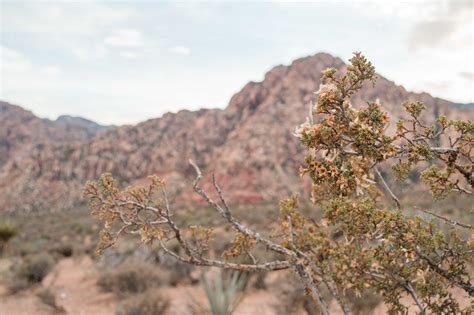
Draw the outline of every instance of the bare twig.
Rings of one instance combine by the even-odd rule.
[[[474,230],[474,226],[464,223],[456,221],[453,220],[440,215],[427,210],[418,208],[416,206],[415,210],[416,209],[423,212],[442,220],[447,223],[452,225],[457,226],[463,227],[472,230]]]
[[[401,205],[399,200],[397,197],[392,191],[386,182],[381,173],[377,167],[375,167],[375,171],[379,178],[380,178],[381,182],[385,189],[390,195],[392,199],[395,203],[399,211],[401,209]]]
[[[314,301],[320,306],[321,312],[321,313],[325,315],[329,315],[328,307],[327,306],[325,302],[322,298],[316,284],[314,283],[305,267],[301,264],[292,264],[292,267],[302,280],[304,283],[305,287],[309,290]]]
[[[443,269],[438,264],[434,262],[428,257],[424,255],[420,252],[416,250],[416,254],[428,264],[435,272],[443,277],[448,281],[462,289],[466,292],[472,297],[474,297],[474,286],[471,284],[470,279],[466,280],[463,280],[463,279],[459,277],[456,279],[454,279]]]
[[[419,314],[423,314],[425,313],[425,309],[422,305],[422,304],[419,300],[415,291],[409,282],[404,288],[411,296],[420,310],[422,312]]]
[[[431,147],[430,150],[435,153],[445,154],[448,153],[457,153],[458,151],[457,149],[446,147]]]
[[[300,264],[296,264],[298,260],[298,256],[301,256],[311,268],[309,269],[316,273],[322,278],[324,279],[324,276],[315,265],[309,257],[302,252],[296,248],[294,241],[294,234],[293,227],[290,215],[287,215],[288,228],[289,238],[289,242],[291,247],[295,253],[295,255],[291,261],[295,262],[295,270],[300,276],[303,280],[308,290],[310,290],[312,296],[315,301],[320,306],[322,314],[329,314],[327,306],[324,300],[319,293],[318,286],[315,282],[315,277],[311,275],[311,271],[306,271],[307,268]],[[330,291],[340,304],[342,310],[345,315],[350,315],[350,312],[347,306],[342,300],[338,294],[337,289],[336,289],[328,284],[328,281],[324,281],[324,282]],[[307,275],[309,280],[304,279]],[[300,267],[303,269],[302,271]]]
[[[202,178],[202,174],[198,166],[191,160],[188,161],[194,168],[197,174],[196,178],[193,183],[194,190],[210,205],[224,218],[239,232],[249,236],[265,246],[269,249],[278,253],[288,256],[292,256],[292,252],[284,247],[273,242],[265,238],[258,233],[240,223],[231,213],[229,208],[222,207],[213,200],[199,187],[199,183]],[[215,186],[220,198],[223,198],[222,194],[219,188],[216,184]]]
[[[237,270],[244,271],[268,271],[288,269],[292,266],[289,261],[273,261],[265,263],[259,264],[243,264],[227,262],[216,260],[209,259],[201,257],[184,257],[179,255],[167,248],[164,242],[160,239],[160,244],[165,253],[171,256],[180,261],[191,264],[201,266],[217,267],[220,268]]]

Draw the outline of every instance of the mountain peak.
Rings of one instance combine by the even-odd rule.
[[[115,128],[73,142],[50,140],[41,146],[35,145],[47,137],[53,137],[81,127],[60,122],[86,123],[82,118],[63,117],[52,123],[55,127],[44,128],[44,120],[33,118],[34,124],[26,124],[0,125],[0,157],[5,156],[6,160],[0,162],[0,210],[31,209],[65,209],[77,204],[84,182],[106,172],[111,173],[124,184],[139,182],[151,174],[156,174],[166,179],[179,200],[191,201],[193,195],[191,185],[194,174],[187,161],[192,158],[201,168],[204,174],[215,173],[229,199],[241,202],[261,200],[275,201],[277,197],[298,191],[302,186],[296,171],[304,157],[298,139],[291,135],[292,130],[306,118],[309,104],[313,101],[320,82],[320,72],[328,67],[344,68],[345,64],[341,59],[326,53],[320,53],[298,59],[288,65],[279,65],[268,71],[261,82],[250,82],[232,97],[227,108],[222,110],[181,111],[175,114],[167,114],[134,126]],[[355,106],[360,106],[371,100],[379,99],[391,118],[403,116],[402,101],[409,99],[422,101],[428,106],[423,118],[428,123],[433,123],[436,113],[452,118],[472,118],[473,112],[458,108],[447,101],[436,99],[425,93],[411,93],[380,76],[375,87],[368,83],[352,100]],[[12,144],[19,144],[15,152],[2,156],[2,142],[7,144],[4,148],[10,149]],[[212,184],[209,178],[204,177],[203,185]],[[3,116],[0,109],[0,123]]]
[[[100,130],[107,129],[108,127],[109,126],[104,126],[97,123],[91,120],[82,117],[66,115],[61,115],[53,122],[71,125],[75,125],[90,129],[99,131]]]

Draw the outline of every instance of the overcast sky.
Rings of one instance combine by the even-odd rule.
[[[294,59],[319,52],[327,52],[347,60],[353,51],[362,51],[375,65],[379,73],[410,90],[428,92],[435,96],[458,102],[474,102],[474,9],[472,0],[430,1],[358,1],[280,2],[241,2],[75,1],[0,1],[1,18],[0,45],[0,99],[23,106],[41,117],[55,118],[61,114],[79,115],[106,124],[134,123],[184,108],[225,107],[231,96],[250,80],[261,81],[266,71],[277,64],[288,64]]]

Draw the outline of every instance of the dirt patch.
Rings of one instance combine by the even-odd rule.
[[[64,308],[67,314],[92,314],[103,315],[114,314],[116,301],[115,297],[112,294],[101,292],[96,284],[97,272],[92,261],[87,255],[79,259],[67,258],[60,261],[43,281],[41,286],[15,295],[9,295],[3,294],[0,298],[0,314],[23,315],[38,314],[42,315],[59,314],[56,310],[44,304],[36,295],[41,289],[48,288],[55,296],[58,305]]]

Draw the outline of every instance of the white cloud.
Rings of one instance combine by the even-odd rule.
[[[62,2],[50,3],[42,1],[36,2],[18,2],[2,3],[2,7],[5,11],[3,24],[7,26],[10,31],[16,31],[24,33],[32,33],[38,35],[50,36],[53,34],[72,36],[90,36],[101,32],[104,27],[112,26],[131,19],[136,16],[136,12],[130,8],[123,9],[91,1],[87,2]]]
[[[26,2],[20,1],[2,3],[2,24],[1,35],[3,40],[5,34],[15,34],[16,39],[21,37],[20,41],[39,52],[51,52],[65,57],[69,55],[82,62],[103,57],[106,51],[103,38],[109,35],[114,35],[113,30],[130,28],[127,24],[136,21],[139,15],[136,10],[130,6],[126,7],[106,4],[93,1],[69,1],[59,2],[30,1]]]
[[[190,48],[185,46],[174,46],[170,48],[170,52],[177,54],[184,55],[189,55],[191,52]]]
[[[17,51],[4,46],[0,46],[0,51],[1,69],[2,73],[7,70],[18,71],[25,71],[31,69],[32,66],[30,61],[20,53]]]
[[[123,29],[121,30],[114,31],[112,35],[107,36],[104,41],[106,45],[117,47],[139,47],[144,46],[144,38],[141,32],[137,30],[133,29]]]
[[[97,59],[101,58],[105,56],[108,50],[106,46],[102,43],[94,45],[83,44],[74,42],[68,42],[64,44],[69,53],[73,55],[77,59],[82,62],[86,62],[93,59]]]
[[[474,81],[474,72],[464,71],[458,73],[460,77],[466,80],[470,81]]]
[[[121,56],[126,59],[137,59],[141,57],[141,54],[135,52],[129,51],[122,51],[124,52],[120,52],[120,56]]]
[[[52,65],[48,65],[48,66],[41,67],[40,71],[44,74],[50,76],[56,76],[60,74],[61,72],[60,68],[56,66]]]
[[[386,18],[397,18],[406,21],[411,21],[419,19],[423,19],[431,16],[438,6],[439,1],[421,0],[412,0],[408,3],[404,1],[368,0],[355,0],[350,3],[362,14],[371,18],[377,17]]]
[[[425,48],[429,49],[434,47],[443,49],[460,48],[466,48],[466,46],[472,45],[473,31],[474,2],[471,0],[422,0],[400,1],[372,0],[354,0],[352,3],[353,7],[363,15],[371,19],[378,19],[391,20],[395,23],[400,23],[409,30],[406,34],[406,47],[411,51]]]
[[[417,23],[414,24],[407,40],[409,48],[414,49],[431,48],[435,47],[464,48],[468,47],[472,44],[473,28],[474,2],[471,0],[453,0],[451,1],[444,1],[432,2],[437,5],[431,12],[431,14],[422,18],[416,18]]]

